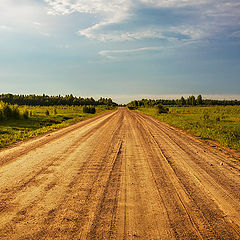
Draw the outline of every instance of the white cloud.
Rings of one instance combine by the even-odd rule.
[[[96,16],[96,23],[82,29],[78,29],[78,34],[89,39],[93,39],[101,41],[126,41],[146,39],[166,39],[170,41],[179,41],[178,37],[169,37],[169,33],[173,33],[185,35],[190,41],[194,40],[198,40],[212,36],[231,27],[235,28],[240,25],[240,2],[235,0],[199,0],[197,1],[189,0],[102,0],[44,0],[47,7],[47,11],[49,15],[68,15],[75,12],[89,14]],[[46,9],[42,4],[28,0],[0,0],[0,21],[1,23],[0,30],[10,30],[10,25],[13,30],[19,27],[23,29],[30,28],[38,30],[40,34],[49,35],[48,31],[45,29],[49,25],[43,17],[43,13]],[[159,9],[174,9],[179,8],[177,12],[185,11],[186,14],[190,9],[195,11],[197,20],[193,23],[188,19],[180,25],[176,22],[174,26],[170,26],[166,29],[161,23],[157,23],[153,26],[146,26],[144,29],[142,26],[135,24],[135,29],[133,26],[128,29],[123,30],[114,28],[114,24],[119,24],[130,21],[133,16],[136,14],[135,10],[140,7]],[[144,21],[144,16],[138,16],[138,18]],[[111,30],[106,28],[111,25]],[[46,23],[42,25],[41,21]],[[191,7],[185,9],[183,7]]]
[[[177,46],[148,46],[146,47],[130,49],[121,49],[115,50],[117,49],[111,50],[103,50],[98,52],[98,54],[102,56],[107,60],[121,61],[125,59],[129,59],[129,56],[133,57],[143,53],[143,52],[156,53],[162,52],[162,53],[168,49],[171,49],[177,47]],[[183,44],[180,45],[183,46]],[[180,46],[179,44],[178,48]],[[144,56],[146,56],[145,54]],[[152,57],[152,54],[151,55]]]
[[[164,49],[166,49],[166,48],[159,46],[161,47],[147,47],[132,49],[115,50],[103,50],[99,52],[100,55],[105,56],[110,55],[108,54],[113,54],[130,53],[135,53],[145,51],[160,51]]]
[[[209,34],[199,27],[197,29],[191,26],[185,25],[180,25],[176,27],[155,27],[143,28],[139,28],[134,31],[114,31],[106,32],[102,31],[94,32],[89,29],[86,31],[81,32],[81,34],[90,39],[95,39],[103,42],[114,41],[118,42],[129,41],[153,39],[157,39],[166,40],[170,43],[181,40],[182,42],[187,41],[191,42],[196,41],[205,37]]]
[[[192,0],[158,0],[140,0],[140,1],[148,6],[156,7],[167,8],[175,7],[176,8],[180,7],[193,6],[197,6],[211,2],[214,2],[210,0],[200,0],[196,1]]]
[[[181,25],[174,27],[157,27],[139,28],[134,31],[114,31],[106,32],[102,31],[94,32],[92,28],[78,32],[82,35],[90,39],[94,39],[105,42],[110,41],[119,41],[117,42],[130,41],[148,39],[157,39],[168,40],[169,42],[176,41],[180,39],[187,41],[192,41],[201,39],[207,36],[208,33],[199,27],[197,29],[191,26],[185,25]]]
[[[158,39],[164,39],[166,38],[159,29],[140,29],[137,31],[129,32],[131,31],[114,31],[106,33],[100,33],[102,32],[97,33],[93,33],[91,30],[93,29],[89,29],[86,31],[81,31],[80,34],[92,39],[96,39],[102,41],[127,41],[145,39]]]
[[[165,36],[164,35],[164,31],[170,31],[188,36],[189,40],[198,40],[212,35],[228,26],[236,25],[240,25],[240,18],[239,14],[240,8],[240,2],[232,0],[200,0],[196,1],[190,0],[111,0],[113,1],[105,0],[44,0],[48,5],[48,14],[53,15],[66,15],[75,12],[93,14],[97,16],[98,22],[95,24],[84,29],[79,30],[78,33],[83,36],[90,39],[95,39],[101,41],[116,41],[137,40],[151,38],[162,38],[174,40]],[[179,8],[190,7],[195,10],[199,18],[197,23],[187,22],[181,26],[176,25],[171,27],[168,30],[164,29],[157,30],[153,29],[149,26],[144,29],[138,27],[133,31],[113,30],[104,30],[106,26],[112,25],[118,23],[122,23],[131,20],[131,16],[134,16],[134,10],[141,4],[146,7],[161,9],[162,8]]]
[[[49,6],[48,12],[49,10],[49,14],[56,15],[61,15],[70,14],[74,12],[88,13],[93,14],[101,14],[106,13],[104,14],[114,13],[118,15],[120,12],[124,12],[128,10],[130,5],[131,5],[131,1],[129,0],[114,0],[110,1],[104,0],[45,0],[46,4],[47,2]]]
[[[98,23],[85,29],[79,31],[78,33],[81,35],[91,39],[98,39],[104,41],[109,39],[114,40],[115,38],[112,39],[108,36],[104,34],[97,34],[94,32],[103,27],[112,24],[119,23],[127,19],[131,15],[129,11],[133,5],[131,0],[114,0],[110,1],[104,0],[72,0],[74,1],[68,0],[44,0],[49,6],[48,10],[48,14],[53,15],[66,15],[70,14],[74,12],[85,13],[97,15],[99,19],[100,19]]]

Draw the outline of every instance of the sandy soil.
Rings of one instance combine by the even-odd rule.
[[[164,123],[159,122],[149,116],[119,108],[118,111],[103,114],[97,117],[76,124],[47,135],[22,143],[10,148],[5,149],[0,152],[0,239],[144,239],[240,239],[240,163],[238,159],[224,149],[207,146],[197,139]]]

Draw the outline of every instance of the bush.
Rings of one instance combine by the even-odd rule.
[[[83,113],[88,113],[95,114],[96,112],[96,111],[95,107],[88,106],[84,106],[83,109]]]
[[[169,111],[169,109],[165,107],[164,106],[159,104],[159,105],[156,106],[157,112],[157,114],[166,113],[170,112]]]
[[[130,110],[133,110],[138,109],[136,107],[132,106],[128,106],[129,111]]]
[[[12,116],[12,110],[9,105],[5,104],[3,107],[2,112],[3,110],[3,118],[6,120],[11,118]]]
[[[25,120],[29,118],[29,114],[28,110],[25,110],[22,115],[23,119],[25,119]]]
[[[20,115],[19,110],[17,106],[13,106],[15,107],[12,107],[12,118],[15,119],[20,119]]]
[[[12,119],[20,119],[20,115],[19,110],[17,105],[12,106],[12,105],[7,104],[3,102],[0,102],[0,121]]]

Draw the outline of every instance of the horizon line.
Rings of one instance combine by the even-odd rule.
[[[179,99],[182,97],[186,98],[190,96],[195,96],[201,95],[203,99],[220,100],[240,100],[240,94],[200,94],[202,93],[195,94],[191,93],[179,94],[137,94],[133,95],[127,94],[100,94],[86,95],[82,95],[70,93],[66,94],[55,94],[41,93],[43,94],[37,93],[11,93],[7,92],[9,93],[0,93],[2,94],[23,95],[36,95],[40,96],[44,94],[48,96],[62,96],[71,95],[71,94],[75,97],[91,98],[91,97],[95,99],[104,98],[110,98],[115,102],[119,104],[125,104],[130,102],[134,100],[149,99],[157,100],[158,99],[164,99],[168,100],[175,99],[173,100]]]

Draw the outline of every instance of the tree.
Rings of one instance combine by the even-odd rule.
[[[186,105],[186,101],[183,96],[182,96],[180,100],[180,105],[182,106]]]
[[[203,104],[203,100],[201,95],[198,95],[197,99],[196,100],[196,104],[198,105],[202,105]]]
[[[195,106],[196,104],[196,100],[194,96],[192,95],[193,96],[189,96],[189,98],[187,100],[187,104],[190,105]]]

